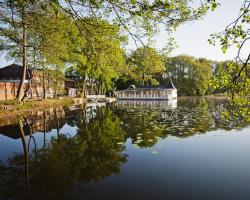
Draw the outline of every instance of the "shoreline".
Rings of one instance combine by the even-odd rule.
[[[15,104],[13,100],[13,103],[5,104],[1,104],[1,101],[0,104],[0,119],[3,120],[3,119],[17,117],[21,115],[29,114],[29,112],[34,111],[45,110],[51,108],[65,107],[75,105],[79,105],[78,100],[73,99],[71,98],[65,97],[63,98],[55,99],[37,100],[27,101],[21,104]],[[80,103],[84,104],[85,103],[84,98],[83,101]]]
[[[178,96],[177,100],[178,99],[182,99],[195,98],[203,98],[218,99],[227,99],[227,95],[223,94],[219,94],[213,95],[214,94],[210,95],[198,96]]]
[[[27,101],[21,104],[16,104],[13,100],[12,102],[8,102],[0,101],[0,119],[3,120],[3,119],[16,117],[22,115],[28,114],[29,112],[34,111],[45,110],[50,108],[65,107],[74,105],[78,105],[87,103],[87,99],[74,99],[67,97],[62,97],[64,98],[55,99],[37,100]],[[197,96],[181,96],[176,99],[180,99],[201,98],[222,99],[226,99],[227,97],[226,95],[220,94],[219,95],[215,95]]]

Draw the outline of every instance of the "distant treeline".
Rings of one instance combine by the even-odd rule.
[[[211,84],[214,76],[219,74],[222,68],[226,67],[230,61],[214,61],[203,58],[197,58],[187,55],[180,55],[173,57],[163,57],[163,68],[158,72],[154,70],[160,67],[154,66],[152,61],[150,67],[152,71],[149,70],[145,72],[148,78],[144,81],[134,75],[122,76],[117,82],[117,89],[123,89],[127,88],[131,84],[139,86],[141,85],[145,85],[166,84],[169,80],[171,78],[175,86],[178,90],[178,96],[199,96],[217,93],[223,93],[225,89],[212,89],[215,87]]]
[[[78,16],[69,1],[68,7],[58,1],[19,1],[2,1],[0,9],[0,52],[5,52],[8,59],[13,60],[23,66],[22,75],[16,98],[19,102],[25,99],[27,91],[24,91],[26,72],[28,68],[38,69],[44,73],[43,80],[44,89],[49,87],[46,83],[46,74],[56,85],[56,87],[62,86],[61,81],[65,79],[64,75],[70,76],[80,82],[79,87],[84,95],[86,89],[97,94],[112,94],[112,91],[128,87],[131,84],[140,85],[144,85],[148,84],[152,85],[161,84],[171,76],[179,92],[179,95],[203,95],[209,93],[214,92],[209,86],[209,82],[212,76],[217,70],[219,63],[214,62],[203,59],[197,59],[187,56],[178,56],[173,58],[169,58],[169,53],[173,48],[170,42],[164,50],[158,50],[149,46],[140,47],[129,53],[125,50],[128,39],[128,35],[124,31],[124,25],[125,21],[118,23],[110,21],[108,17],[99,18],[94,15],[82,15]],[[199,15],[195,17],[191,14],[189,14],[191,9],[187,3],[178,2],[165,5],[174,9],[173,13],[181,11],[178,21],[169,23],[169,27],[176,27],[182,21],[198,19],[207,12],[209,6],[204,10],[204,3],[198,11]],[[157,14],[155,8],[159,7],[162,9],[162,5],[158,5],[159,1],[155,1],[155,5],[148,10],[147,14],[143,11],[144,15],[138,15],[144,18],[144,28],[150,32],[146,35],[152,35],[153,30],[150,31],[150,21],[154,20],[158,23],[163,16],[161,11],[158,17],[151,15],[152,13]],[[118,18],[120,21],[126,9],[121,9],[125,4],[119,0],[116,4],[111,6],[115,12],[121,14]],[[129,8],[136,6],[141,10],[142,3],[131,2]],[[103,4],[97,5],[93,7],[111,12]],[[83,1],[79,1],[92,9],[95,2],[89,1],[89,4]],[[135,14],[138,10],[133,15],[130,21],[136,19]],[[63,88],[56,89],[63,94]],[[107,12],[103,12],[103,16],[106,16]],[[112,1],[106,1],[109,5]],[[76,3],[75,7],[81,6]],[[118,10],[114,7],[118,5]],[[148,6],[145,0],[144,4]],[[137,29],[139,33],[141,29]]]

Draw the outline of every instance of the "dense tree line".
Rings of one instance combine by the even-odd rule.
[[[211,93],[212,92],[210,88],[209,89],[209,84],[211,80],[213,67],[212,62],[203,58],[198,58],[198,59],[193,57],[184,55],[180,55],[166,60],[166,65],[167,71],[178,89],[179,95],[190,96],[200,96]]]
[[[115,89],[124,88],[130,84],[143,85],[149,85],[163,83],[162,73],[166,73],[168,78],[172,78],[179,91],[179,95],[202,95],[225,90],[233,99],[238,99],[234,103],[245,106],[249,104],[249,74],[248,69],[250,57],[242,58],[240,53],[244,45],[249,39],[249,32],[247,28],[249,24],[249,1],[244,0],[238,18],[227,26],[223,32],[212,35],[209,41],[213,45],[218,39],[224,53],[232,44],[238,47],[239,51],[235,61],[228,62],[221,64],[203,59],[197,59],[186,56],[179,56],[168,59],[168,55],[160,54],[158,50],[149,46],[150,40],[159,29],[161,23],[170,33],[187,21],[200,20],[209,10],[213,10],[218,6],[218,1],[201,0],[194,6],[191,1],[177,1],[173,0],[165,1],[160,0],[130,1],[119,0],[115,1],[105,0],[90,1],[72,0],[63,1],[35,0],[0,0],[0,51],[7,51],[7,57],[22,63],[23,71],[16,99],[20,102],[25,99],[28,90],[24,91],[24,80],[27,67],[42,69],[43,73],[44,91],[52,85],[56,92],[54,96],[62,92],[61,83],[64,79],[64,74],[66,70],[78,75],[83,92],[88,85],[92,92],[98,94],[111,92]],[[138,47],[135,51],[127,54],[126,45],[128,37],[132,38]],[[46,84],[46,76],[54,80]],[[213,74],[212,87],[209,83]],[[218,65],[223,65],[219,69]]]
[[[65,68],[70,65],[76,68],[82,79],[84,89],[86,77],[96,85],[99,94],[103,88],[110,89],[115,80],[119,77],[120,73],[125,71],[124,65],[123,51],[120,44],[124,41],[121,33],[129,35],[138,44],[138,42],[142,44],[143,38],[151,38],[157,31],[160,23],[165,25],[170,32],[181,24],[187,21],[199,19],[206,14],[209,9],[216,6],[216,1],[201,1],[197,8],[191,6],[192,1],[145,1],[141,2],[133,1],[111,1],[107,0],[103,1],[70,1],[12,0],[0,0],[0,50],[7,52],[9,58],[15,59],[21,62],[23,67],[23,71],[17,95],[17,99],[19,102],[24,100],[26,91],[24,91],[24,81],[27,68],[30,65],[44,69],[44,75],[47,69],[52,69],[57,72],[55,76],[56,80],[53,82],[58,83],[60,72],[65,71]],[[141,80],[145,81],[150,78],[144,71]],[[136,30],[135,34],[132,30]],[[44,91],[46,86],[44,83]]]
[[[158,102],[153,105],[148,102],[143,105],[125,105],[101,107],[76,110],[68,115],[63,115],[64,111],[56,109],[49,113],[45,111],[42,115],[39,111],[38,116],[34,115],[27,118],[20,118],[17,123],[18,131],[20,134],[23,151],[15,154],[11,154],[6,162],[0,162],[0,182],[2,187],[0,187],[1,194],[4,198],[25,199],[51,199],[60,198],[72,199],[73,193],[72,188],[76,183],[84,191],[86,184],[95,181],[99,181],[114,174],[119,174],[122,169],[121,167],[129,161],[129,156],[125,146],[131,144],[137,148],[146,149],[148,153],[157,153],[158,148],[152,148],[157,142],[167,139],[172,136],[179,138],[184,138],[191,137],[198,134],[202,135],[210,131],[240,129],[249,125],[246,121],[233,119],[225,120],[222,113],[227,109],[231,110],[228,104],[225,104],[224,100],[218,101],[213,99],[197,98],[190,98],[187,100],[180,100],[180,107],[178,109],[172,109],[163,102]],[[72,127],[77,127],[77,134],[69,136],[68,134],[60,132],[60,129],[65,123]],[[32,127],[36,127],[36,123],[40,124],[40,120],[44,121],[44,131],[34,133]],[[47,127],[54,127],[57,135],[44,137],[46,136],[53,131]],[[43,137],[36,136],[43,133]]]
[[[219,93],[223,93],[227,88],[221,87],[215,88],[213,82],[214,76],[222,76],[222,68],[227,66],[230,61],[214,61],[203,58],[197,58],[187,55],[181,55],[170,57],[163,55],[159,53],[155,53],[155,56],[140,55],[139,59],[137,58],[135,63],[144,60],[138,67],[133,61],[133,56],[140,50],[136,50],[130,55],[132,56],[127,56],[127,61],[128,73],[120,78],[116,83],[117,89],[124,89],[133,84],[138,86],[149,85],[156,85],[160,84],[162,85],[166,84],[171,79],[178,90],[178,96],[201,96],[211,94]],[[145,72],[147,78],[143,82],[142,75],[140,76],[137,70],[138,70],[142,73],[143,69],[147,70]]]

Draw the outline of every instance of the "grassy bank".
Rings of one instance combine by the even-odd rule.
[[[37,110],[42,110],[47,109],[52,107],[56,107],[69,106],[74,104],[74,103],[73,99],[67,97],[63,97],[65,98],[55,99],[39,100],[27,101],[23,103],[19,104],[15,101],[14,100],[8,101],[0,101],[0,118],[6,118],[24,114],[27,113],[29,113],[32,109],[32,111]]]
[[[178,96],[178,99],[183,99],[198,98],[204,98],[219,99],[227,99],[227,98],[226,94],[210,94],[212,95],[197,96]]]

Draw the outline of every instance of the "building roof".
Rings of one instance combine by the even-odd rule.
[[[176,88],[173,83],[171,79],[168,81],[168,82],[161,85],[147,85],[135,87],[134,85],[130,85],[127,89],[127,90],[142,89],[176,89]]]
[[[8,68],[11,68],[9,67],[14,68],[18,68],[23,66],[17,64],[13,63],[14,64],[11,64],[1,68],[0,69],[1,70]]]
[[[7,66],[6,66],[2,68],[0,68],[0,80],[10,80],[8,79],[16,80],[20,79],[20,78],[22,75],[22,71],[23,69],[21,65],[16,64],[12,64]],[[26,75],[26,79],[30,79],[32,77],[32,73],[30,68],[27,68]]]
[[[165,88],[170,89],[176,89],[176,88],[173,83],[171,78],[166,85]]]
[[[9,65],[8,65],[4,67],[0,67],[0,71],[1,70],[9,68],[12,68],[17,69],[22,68],[22,65],[21,65],[14,63]],[[27,67],[27,69],[33,70],[32,69],[32,68],[29,64]],[[43,69],[37,68],[34,70],[41,70]]]

